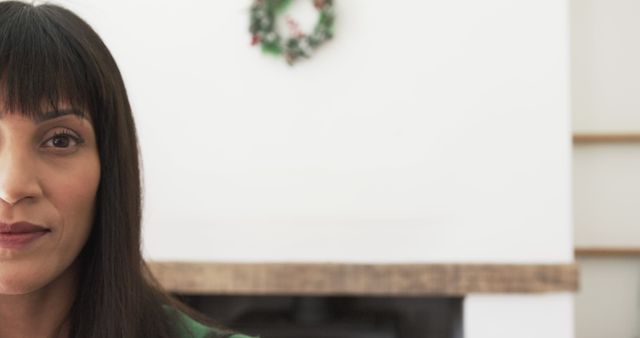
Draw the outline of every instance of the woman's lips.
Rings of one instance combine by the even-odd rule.
[[[0,248],[11,249],[15,249],[23,247],[38,239],[51,231],[48,228],[38,225],[26,222],[17,222],[12,224],[0,223]]]

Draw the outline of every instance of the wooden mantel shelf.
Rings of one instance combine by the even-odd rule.
[[[186,294],[205,294],[280,295],[362,295],[385,296],[463,296],[470,293],[518,293],[573,292],[578,289],[578,270],[575,264],[393,264],[253,263],[161,262],[148,262],[150,269],[161,285],[171,292]]]

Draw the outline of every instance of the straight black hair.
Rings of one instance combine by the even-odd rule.
[[[101,169],[101,177],[96,197],[95,216],[90,235],[78,258],[81,267],[77,294],[70,315],[70,338],[106,338],[175,337],[177,330],[174,320],[163,307],[169,305],[187,310],[159,287],[148,272],[140,250],[141,238],[141,184],[139,168],[139,155],[135,126],[125,86],[117,65],[104,43],[89,25],[69,10],[55,5],[34,5],[16,1],[0,2],[0,109],[25,115],[34,118],[44,110],[56,110],[60,104],[70,105],[80,115],[91,120],[95,131]]]

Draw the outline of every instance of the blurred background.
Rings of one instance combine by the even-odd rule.
[[[145,178],[145,254],[165,286],[193,306],[228,325],[269,337],[554,338],[640,338],[640,4],[639,0],[475,0],[429,1],[336,0],[336,37],[311,58],[291,67],[281,58],[261,54],[248,33],[250,0],[125,1],[61,0],[56,2],[75,10],[95,28],[115,55],[127,84],[139,131]],[[289,12],[303,30],[311,30],[317,17],[311,1],[298,0]],[[272,263],[303,264],[284,276]],[[388,264],[412,264],[408,272],[396,273]],[[340,264],[337,273],[307,263]]]

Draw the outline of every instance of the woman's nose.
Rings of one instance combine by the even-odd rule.
[[[0,199],[7,204],[14,205],[23,200],[28,199],[33,199],[41,195],[41,191],[36,172],[34,160],[28,151],[0,146]]]

